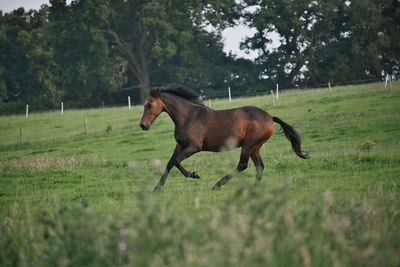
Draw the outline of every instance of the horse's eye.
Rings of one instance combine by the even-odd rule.
[[[149,103],[147,103],[146,106],[147,109],[151,109],[151,104]]]

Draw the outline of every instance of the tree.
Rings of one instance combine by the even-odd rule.
[[[66,0],[51,0],[50,19],[57,59],[60,64],[60,74],[63,78],[60,87],[64,88],[73,99],[79,96],[70,93],[79,88],[85,88],[79,90],[80,98],[89,99],[93,98],[93,93],[103,86],[103,99],[106,92],[140,89],[141,100],[146,97],[151,86],[154,75],[158,75],[164,64],[169,64],[174,61],[174,57],[184,58],[189,55],[193,56],[192,49],[197,37],[206,35],[205,26],[211,23],[231,23],[234,16],[230,15],[231,9],[236,3],[232,0],[217,1],[181,0],[173,0],[169,1],[155,0],[150,1],[140,0],[131,0],[127,1],[115,0],[72,1],[70,6],[66,5]],[[104,80],[113,81],[107,87]],[[103,73],[103,75],[94,76],[95,73]],[[105,62],[100,62],[99,58],[103,58]]]
[[[382,45],[382,57],[384,72],[398,78],[400,77],[400,2],[395,0],[383,0],[384,5],[382,11],[382,15],[383,19],[380,33],[383,40]]]
[[[257,59],[258,63],[264,66],[263,75],[268,76],[286,87],[302,86],[324,84],[328,81],[342,82],[375,78],[380,78],[383,72],[390,73],[398,73],[399,65],[399,54],[398,43],[399,29],[398,25],[399,16],[397,11],[399,6],[398,1],[353,0],[349,1],[335,0],[316,1],[310,0],[301,0],[297,1],[289,0],[244,0],[244,7],[253,7],[255,12],[244,12],[245,19],[249,25],[257,29],[257,33],[246,41],[242,46],[247,49],[260,51],[260,55]],[[279,34],[281,42],[278,48],[271,51],[267,47],[271,41],[270,32],[275,32]]]
[[[84,107],[103,104],[111,102],[110,93],[123,85],[126,79],[118,73],[119,63],[118,59],[113,56],[103,35],[98,29],[104,25],[107,18],[108,6],[108,1],[72,1],[71,5],[67,5],[65,0],[50,0],[51,5],[49,16],[49,23],[47,32],[51,39],[52,46],[54,50],[54,58],[57,63],[57,75],[60,79],[58,85],[61,89],[63,93],[63,99],[66,103],[66,106]]]
[[[0,53],[2,58],[0,65],[0,103],[17,101],[24,104],[28,103],[32,106],[38,109],[45,109],[53,107],[57,101],[58,97],[55,85],[56,78],[52,73],[53,64],[50,47],[46,41],[43,31],[43,27],[46,23],[47,8],[44,8],[39,11],[31,10],[27,12],[21,8],[4,15],[0,12]]]
[[[352,0],[349,10],[351,25],[350,31],[353,42],[352,51],[359,64],[368,77],[381,77],[383,73],[399,75],[400,59],[400,47],[399,43],[400,39],[400,28],[399,24],[400,20],[400,5],[399,1],[390,0],[380,1],[370,0],[368,1]]]
[[[257,62],[264,65],[265,69],[262,75],[269,77],[285,87],[293,86],[301,70],[307,60],[306,53],[310,39],[310,25],[313,20],[309,5],[311,1],[305,0],[294,1],[290,0],[245,0],[245,7],[256,7],[255,11],[248,11],[244,13],[245,20],[249,25],[257,30],[256,34],[252,37],[247,39],[242,46],[247,49],[260,51],[260,55],[257,59]],[[277,32],[280,37],[281,45],[276,49],[271,51],[267,48],[268,44],[272,42],[270,35],[273,32]]]
[[[179,0],[167,1],[156,0],[150,1],[139,0],[124,1],[111,1],[109,18],[104,28],[100,30],[108,39],[114,51],[127,65],[129,71],[128,80],[128,85],[125,89],[139,88],[142,99],[147,96],[152,77],[156,74],[160,77],[158,69],[163,69],[164,64],[176,70],[170,63],[175,62],[184,65],[191,60],[195,61],[200,55],[193,55],[193,48],[198,48],[197,41],[206,39],[207,33],[203,28],[209,23],[214,23],[215,26],[222,21],[232,21],[233,15],[228,15],[235,4],[232,0],[218,1]],[[169,79],[191,84],[190,80],[192,76],[182,68],[178,67],[179,71],[173,73],[169,71],[174,77]],[[209,41],[207,39],[203,45]],[[197,66],[201,65],[200,61]]]
[[[2,101],[20,100],[41,103],[43,107],[52,108],[62,100],[66,107],[86,107],[113,103],[113,93],[139,89],[141,100],[146,97],[151,86],[156,84],[175,83],[185,84],[204,94],[210,93],[240,84],[241,77],[231,71],[245,73],[245,68],[250,69],[252,63],[237,60],[224,54],[221,33],[221,29],[234,23],[238,16],[236,11],[237,5],[234,0],[172,0],[168,1],[156,0],[149,1],[139,0],[73,0],[69,6],[65,0],[50,0],[50,6],[44,5],[39,12],[31,11],[27,13],[23,10],[5,19],[1,17],[0,42],[4,43],[3,54],[4,64],[0,64],[0,97]],[[204,29],[211,25],[215,28],[212,33]],[[242,80],[249,79],[249,73],[247,73]],[[242,64],[243,70],[237,67]]]

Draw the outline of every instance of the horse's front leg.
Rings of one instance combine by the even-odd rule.
[[[154,187],[153,192],[158,191],[165,182],[168,175],[170,171],[174,165],[176,160],[176,156],[181,153],[182,149],[180,145],[178,144],[177,144],[173,153],[169,161],[168,162],[166,167],[161,178],[160,179],[157,185]]]
[[[175,165],[181,172],[185,177],[193,178],[198,179],[200,179],[200,175],[196,172],[190,172],[185,169],[180,163],[175,163]]]
[[[169,161],[166,167],[160,180],[153,190],[154,193],[154,191],[158,191],[165,182],[170,171],[175,164],[179,169],[178,165],[183,168],[180,164],[180,162],[197,152],[195,148],[191,147],[182,148],[182,146],[178,144],[177,144],[175,148],[174,152]]]

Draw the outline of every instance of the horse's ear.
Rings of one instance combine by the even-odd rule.
[[[153,88],[150,94],[152,97],[159,97],[161,93],[160,91],[160,87],[157,87]]]
[[[159,97],[161,93],[161,91],[159,87],[157,87],[155,91],[155,97]]]

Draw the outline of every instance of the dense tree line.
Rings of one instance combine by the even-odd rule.
[[[326,83],[328,81],[340,83],[357,80],[365,80],[373,78],[380,78],[387,73],[399,78],[400,66],[400,2],[396,0],[325,0],[321,1],[299,0],[244,0],[244,6],[252,12],[244,12],[244,18],[251,26],[257,28],[257,33],[243,44],[243,48],[259,50],[260,54],[256,61],[263,66],[263,74],[286,87],[307,86]],[[271,50],[265,49],[271,41],[267,33],[278,32],[282,43],[278,48]]]
[[[43,5],[40,10],[25,11],[22,7],[7,14],[0,13],[0,113],[19,112],[27,102],[37,110],[56,108],[62,100],[67,107],[86,107],[118,104],[125,100],[125,95],[133,95],[137,102],[142,101],[152,86],[169,83],[182,83],[209,98],[224,95],[229,85],[236,94],[250,94],[264,91],[277,83],[286,88],[317,85],[328,82],[343,82],[383,77],[387,73],[397,78],[400,74],[400,2],[396,0],[314,0],[245,0],[241,1],[223,0],[74,0],[68,5],[65,0],[50,0],[50,5]],[[242,49],[257,51],[259,56],[253,61],[236,58],[223,52],[221,29],[243,22],[257,30],[256,34],[243,42]],[[270,50],[271,33],[279,33],[280,45]]]

